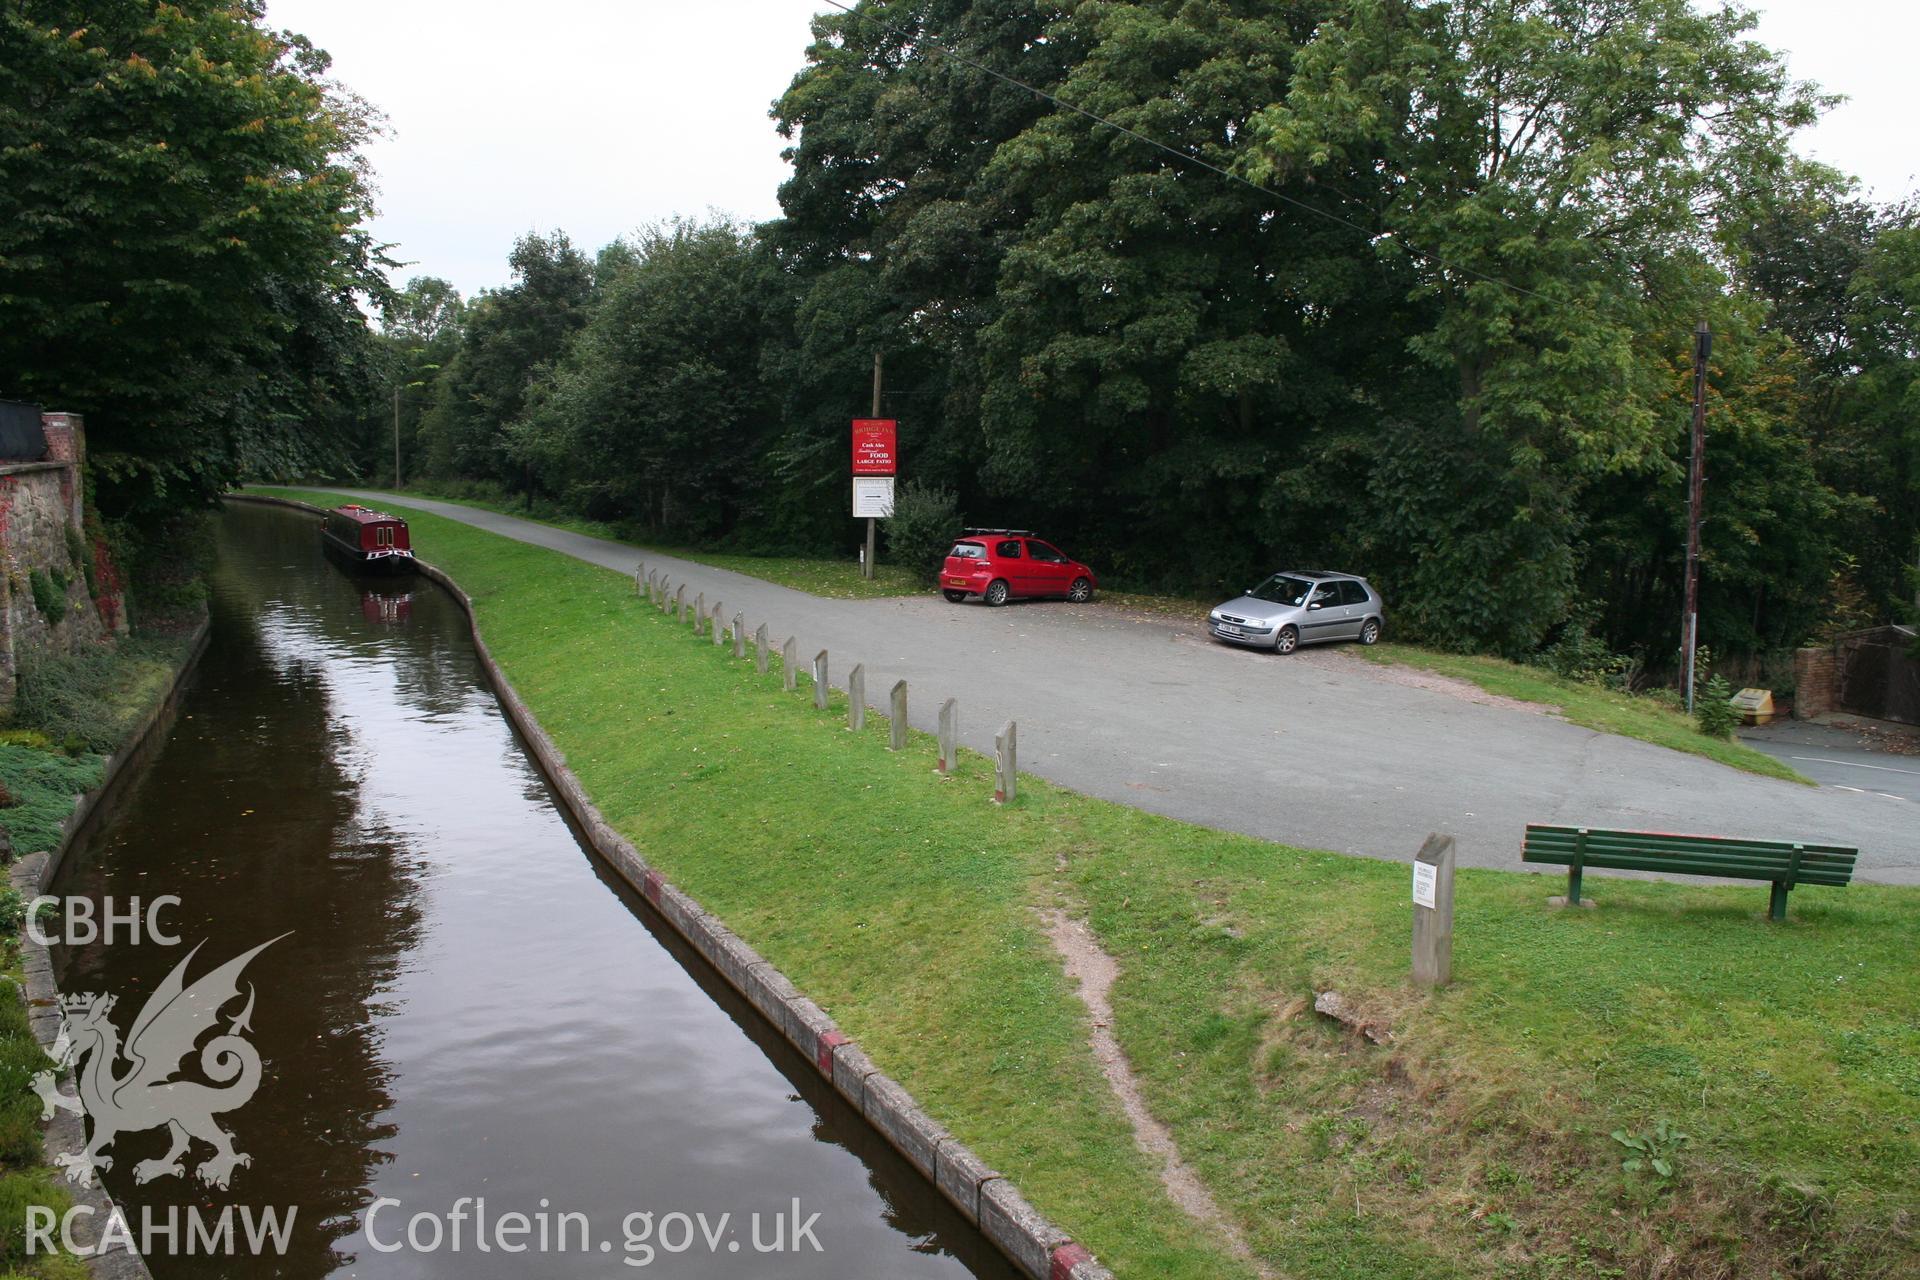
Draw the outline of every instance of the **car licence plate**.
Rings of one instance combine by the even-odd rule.
[[[1241,628],[1226,624],[1218,624],[1219,633],[1225,635],[1239,637],[1244,634]]]

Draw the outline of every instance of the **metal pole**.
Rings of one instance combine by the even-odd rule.
[[[1691,445],[1688,533],[1683,618],[1683,676],[1686,708],[1689,714],[1693,713],[1695,698],[1695,671],[1698,634],[1698,601],[1700,538],[1703,504],[1707,367],[1713,339],[1708,321],[1702,320],[1696,328],[1694,355],[1694,391]]]
[[[868,517],[866,523],[866,532],[863,574],[866,579],[875,578],[876,536],[876,519]],[[877,349],[874,354],[872,402],[871,417],[878,419],[881,415],[883,364],[883,355]]]
[[[401,391],[397,384],[394,389],[393,411],[394,435],[394,463],[395,469],[394,486],[397,490],[401,485],[400,403]]]

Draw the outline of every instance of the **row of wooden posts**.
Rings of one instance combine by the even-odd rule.
[[[643,562],[635,571],[635,593],[684,623],[690,621],[696,636],[711,627],[712,643],[723,648],[728,630],[720,600],[707,608],[704,592],[697,592],[689,611],[686,583],[672,583],[663,572],[647,570]],[[1016,796],[1017,764],[1017,725],[1010,720],[995,738],[996,758],[995,803],[1010,803]],[[958,701],[949,697],[941,706],[938,725],[938,772],[951,777],[957,761]],[[889,750],[900,751],[906,747],[908,728],[908,684],[902,679],[891,688],[889,699]],[[864,664],[856,664],[848,674],[848,727],[855,732],[865,728],[866,710]],[[823,649],[812,659],[813,703],[821,711],[828,709],[830,692],[828,651]],[[797,638],[789,636],[780,647],[784,690],[796,692],[798,668]],[[760,674],[768,673],[770,644],[767,626],[761,623],[754,632],[755,663]],[[746,643],[743,614],[734,612],[730,627],[734,658],[744,659]]]

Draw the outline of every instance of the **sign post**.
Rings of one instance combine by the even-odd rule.
[[[1429,836],[1416,856],[1413,866],[1412,896],[1413,904],[1413,976],[1416,984],[1425,987],[1444,987],[1450,980],[1454,901],[1455,844],[1452,837],[1434,834]]]
[[[897,420],[876,417],[852,420],[852,468],[855,517],[867,519],[863,576],[871,580],[875,574],[876,538],[876,519],[892,515],[894,478],[897,472]],[[879,407],[879,358],[876,354],[875,413]]]

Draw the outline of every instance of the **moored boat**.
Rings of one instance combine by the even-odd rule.
[[[327,549],[357,568],[370,571],[389,572],[411,571],[414,563],[407,524],[403,519],[349,503],[327,513],[321,527],[322,540]]]

